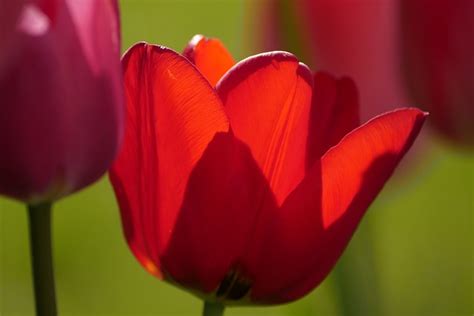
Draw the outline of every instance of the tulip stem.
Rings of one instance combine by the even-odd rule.
[[[218,302],[213,302],[205,301],[204,303],[203,316],[222,316],[224,313],[225,306],[222,304]]]
[[[36,313],[37,316],[56,316],[57,314],[53,268],[51,237],[51,203],[45,203],[41,204],[28,206],[31,253],[31,257],[33,277],[35,301]]]

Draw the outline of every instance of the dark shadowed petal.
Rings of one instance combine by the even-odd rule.
[[[284,302],[296,299],[306,294],[323,280],[332,268],[343,251],[366,210],[382,188],[403,156],[413,143],[424,121],[425,114],[415,109],[401,109],[380,116],[359,127],[343,138],[339,144],[332,148],[318,161],[314,165],[305,179],[288,197],[279,211],[268,218],[265,243],[260,249],[260,257],[256,280],[252,295],[253,299],[263,302]]]
[[[251,234],[258,214],[263,205],[275,208],[275,203],[264,176],[252,156],[248,147],[229,133],[218,133],[209,145],[191,173],[184,197],[184,201],[167,250],[162,259],[163,266],[173,279],[182,285],[206,292],[217,290],[219,284],[229,272],[238,273],[240,267],[237,261],[242,255],[245,249],[254,241]],[[232,288],[225,289],[225,284],[216,295],[228,298],[233,296]]]
[[[143,265],[155,275],[159,275],[160,256],[166,248],[171,236],[191,171],[217,132],[228,132],[229,124],[220,100],[207,81],[188,60],[167,48],[140,43],[132,47],[123,58],[127,116],[125,140],[120,155],[111,170],[111,178],[120,206],[125,234],[131,249]]]
[[[271,52],[250,57],[238,63],[223,77],[216,87],[228,114],[235,135],[250,147],[253,155],[268,181],[279,204],[294,189],[304,176],[305,168],[305,157],[312,89],[312,78],[311,73],[307,67],[299,62],[292,54],[284,52]]]
[[[329,148],[335,145],[349,132],[359,125],[359,109],[357,89],[354,83],[350,78],[344,77],[340,79],[335,78],[329,74],[322,72],[318,72],[314,74],[314,82],[310,122],[310,132],[308,138],[308,149],[307,166],[311,167],[315,161],[321,157]]]
[[[212,86],[215,86],[216,84],[221,78],[235,63],[235,62],[231,55],[219,39],[212,38],[208,38],[201,35],[195,35],[187,45],[183,51],[183,55],[191,61],[209,81]]]

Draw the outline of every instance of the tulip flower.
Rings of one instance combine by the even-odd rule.
[[[166,47],[139,43],[129,49],[122,58],[124,74],[127,113],[124,145],[109,174],[120,208],[125,237],[133,254],[148,272],[159,278],[186,289],[205,300],[205,315],[222,313],[224,305],[245,304],[275,304],[288,302],[302,297],[323,281],[339,258],[368,207],[380,191],[418,134],[426,114],[414,108],[399,109],[379,116],[358,127],[357,93],[354,83],[348,78],[337,79],[325,73],[313,73],[292,54],[278,51],[252,56],[236,64],[222,76],[214,88],[201,72],[186,58]],[[227,59],[213,47],[203,64]],[[196,54],[206,58],[206,48],[194,42],[185,51],[203,49]]]
[[[119,60],[120,48],[117,7],[116,1],[97,1],[51,0],[47,1],[25,1],[12,32],[9,36],[12,46],[1,47],[1,51],[12,52],[0,72],[0,95],[2,102],[0,109],[0,145],[3,150],[0,156],[0,193],[33,204],[54,200],[78,190],[94,182],[105,172],[117,153],[121,135],[123,110],[122,103],[121,73]],[[2,8],[16,10],[16,1],[1,0]]]
[[[37,311],[38,315],[56,315],[51,257],[50,220],[51,203],[96,181],[108,168],[118,151],[122,135],[123,114],[122,76],[120,62],[120,49],[118,5],[116,0],[97,1],[93,0],[0,0],[0,17],[2,24],[0,31],[0,144],[0,194],[29,203],[33,266]]]
[[[474,2],[470,0],[440,1],[408,1],[401,1],[401,14],[402,40],[404,56],[406,80],[415,101],[430,110],[433,117],[432,121],[440,132],[449,139],[466,146],[474,147],[474,126],[472,122],[474,115],[474,47],[473,37],[474,25]]]

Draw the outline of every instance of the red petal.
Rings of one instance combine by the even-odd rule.
[[[184,49],[183,54],[186,57],[193,63],[208,80],[213,87],[221,78],[235,63],[235,62],[231,55],[222,43],[217,39],[205,37],[201,35],[195,35]]]
[[[127,108],[126,134],[122,150],[111,171],[111,179],[120,205],[125,235],[132,250],[143,265],[157,275],[160,264],[159,258],[169,241],[182,202],[186,184],[192,169],[216,133],[228,131],[229,125],[219,98],[206,80],[185,58],[166,48],[140,43],[132,47],[123,58],[125,89]]]
[[[331,270],[350,239],[366,210],[382,188],[403,156],[412,144],[424,121],[425,114],[415,109],[402,109],[385,114],[374,119],[344,137],[340,143],[328,151],[312,168],[308,175],[295,191],[290,194],[277,214],[269,214],[267,221],[266,242],[260,250],[260,260],[257,277],[252,295],[255,300],[267,302],[284,302],[296,299],[304,295],[321,282]]]
[[[193,170],[189,180],[182,208],[177,221],[168,249],[162,259],[163,265],[172,276],[174,281],[182,285],[206,292],[210,292],[217,289],[218,285],[224,278],[229,271],[240,268],[234,265],[249,244],[253,242],[251,234],[255,226],[255,220],[258,213],[264,203],[275,209],[275,203],[268,188],[264,177],[247,147],[230,134],[219,133],[210,144]]]
[[[253,155],[267,179],[280,204],[304,177],[306,144],[308,132],[308,124],[312,90],[312,81],[311,72],[292,55],[285,52],[272,52],[251,57],[237,64],[221,79],[216,88],[223,101],[230,119],[232,128],[236,136],[250,146]]]
[[[335,145],[348,133],[359,125],[359,109],[357,89],[354,83],[350,78],[344,77],[340,79],[336,79],[327,73],[319,72],[314,74],[314,82],[311,113],[310,124],[310,130],[308,142],[308,158],[307,163],[308,167],[312,166],[314,162],[318,159],[331,147]]]

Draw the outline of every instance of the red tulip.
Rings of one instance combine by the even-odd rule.
[[[188,59],[165,47],[139,43],[128,50],[122,59],[126,92],[127,120],[124,146],[109,174],[119,203],[126,240],[137,259],[152,274],[171,283],[187,288],[198,296],[228,304],[241,303],[273,304],[294,300],[306,294],[325,278],[343,251],[367,208],[379,192],[417,136],[426,115],[416,109],[401,109],[381,115],[358,128],[357,93],[352,80],[345,78],[338,80],[322,72],[314,75],[289,52],[271,52],[250,57],[236,64],[220,79],[215,89]],[[207,62],[218,59],[213,48]]]
[[[304,60],[318,69],[341,75],[351,76],[358,84],[362,106],[361,115],[364,121],[379,113],[409,103],[403,87],[402,75],[400,71],[400,57],[398,41],[397,0],[264,0],[257,18],[261,24],[258,29],[262,30],[258,43],[266,49],[284,49],[295,52],[304,57]]]
[[[405,61],[406,79],[416,102],[430,110],[433,117],[433,122],[442,134],[453,140],[465,145],[474,146],[474,4],[473,0],[433,1],[417,1],[401,0],[402,34]]]
[[[123,121],[123,107],[118,10],[117,2],[113,0],[96,1],[92,0],[30,0],[18,1],[0,0],[0,18],[9,18],[0,35],[0,98],[2,103],[0,109],[0,193],[21,200],[31,203],[53,200],[82,188],[99,178],[106,170],[118,151]]]

